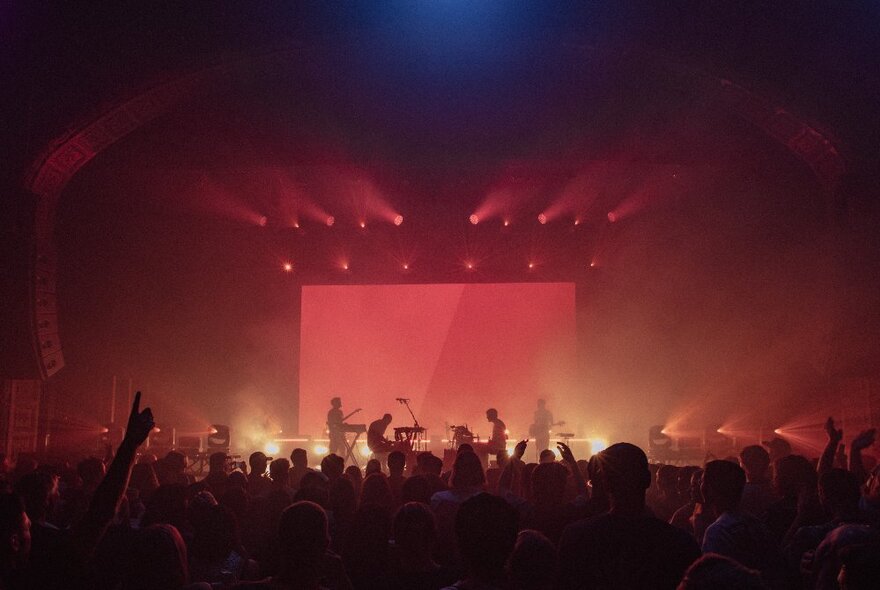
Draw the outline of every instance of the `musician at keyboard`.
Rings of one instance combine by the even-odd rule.
[[[385,433],[392,420],[392,415],[388,414],[384,414],[382,418],[374,421],[369,426],[367,432],[367,444],[369,449],[374,453],[389,453],[396,450],[406,451],[408,448],[406,441],[395,442],[386,438]]]
[[[345,432],[352,432],[351,425],[344,423],[348,418],[361,411],[360,407],[347,415],[343,415],[342,406],[342,402],[340,397],[335,397],[330,400],[331,408],[328,412],[327,417],[327,423],[329,439],[329,452],[334,453],[342,457],[346,456]]]

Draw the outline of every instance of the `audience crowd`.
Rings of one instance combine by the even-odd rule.
[[[406,456],[398,451],[370,461],[364,471],[332,454],[323,458],[319,469],[310,469],[306,450],[295,449],[289,459],[270,459],[258,451],[249,456],[247,472],[234,467],[223,452],[211,456],[208,475],[198,482],[188,473],[186,457],[173,451],[160,459],[139,450],[154,426],[150,409],[141,410],[138,393],[122,443],[109,462],[91,458],[75,464],[39,465],[32,460],[0,461],[1,590],[98,588],[133,590],[204,588],[369,590],[766,589],[880,589],[880,472],[861,451],[874,444],[874,430],[863,432],[850,442],[848,458],[842,451],[843,433],[829,418],[827,448],[816,460],[794,454],[783,440],[743,448],[738,455],[695,466],[653,465],[638,446],[619,442],[581,462],[561,443],[558,455],[542,452],[539,464],[523,462],[528,441],[520,441],[511,456],[498,455],[489,470],[467,444],[460,447],[448,473],[441,459],[429,453]]]

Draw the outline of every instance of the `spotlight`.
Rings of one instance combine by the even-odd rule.
[[[295,219],[292,223],[292,227],[297,229],[300,228],[300,225],[298,221],[296,220]]]
[[[329,452],[329,448],[325,445],[319,444],[314,445],[312,450],[316,455],[321,456],[327,455]]]
[[[366,222],[362,220],[359,223],[360,228],[364,229],[366,226]]]
[[[397,215],[396,215],[393,221],[393,223],[397,226],[403,225],[402,224],[405,218],[401,215],[399,214]]]
[[[780,435],[782,434],[782,430],[778,428],[776,430],[775,428],[773,432],[776,433],[774,434]]]
[[[361,456],[367,458],[369,457],[373,454],[367,445],[362,445],[360,449],[360,454]]]
[[[264,227],[267,225],[267,221],[268,221],[266,216],[263,216],[259,217],[258,222],[259,226]]]
[[[535,263],[533,262],[529,262],[528,264],[528,268],[531,269],[533,269],[535,267]]]
[[[350,270],[349,269],[349,263],[346,261],[341,264],[341,268],[346,271]]]
[[[616,213],[612,211],[607,214],[607,217],[609,221],[613,223],[617,221],[618,217]]]
[[[542,213],[538,215],[538,220],[541,225],[546,224],[548,220],[546,214]]]
[[[285,262],[283,265],[283,270],[286,272],[292,272],[293,268],[293,264],[289,262]]]
[[[409,269],[409,265],[406,263],[405,262],[402,266],[403,270],[407,270]]]
[[[592,453],[595,454],[600,452],[604,450],[608,447],[608,440],[601,438],[590,438],[589,440]]]
[[[328,227],[332,227],[333,226],[335,222],[335,218],[332,216],[328,216],[325,222]]]
[[[575,218],[574,221],[574,225],[577,226],[580,224],[580,218]]]
[[[476,214],[472,214],[471,216],[470,214],[469,220],[472,225],[477,225],[480,221],[478,216]]]
[[[596,261],[594,260],[592,260],[589,265],[591,268],[595,268],[596,266]]]
[[[475,267],[474,266],[473,262],[469,261],[468,260],[465,264],[466,268],[470,270],[471,270]]]
[[[269,455],[273,456],[279,453],[280,449],[279,445],[275,442],[267,442],[264,448],[264,452]]]
[[[504,227],[508,227],[510,224],[510,223],[509,219],[504,219],[503,221],[503,225]]]

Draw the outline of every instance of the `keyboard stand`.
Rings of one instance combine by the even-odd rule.
[[[350,443],[348,439],[347,433],[343,433],[343,438],[345,449],[345,455],[344,459],[350,459],[354,465],[360,469],[360,465],[357,459],[355,451],[356,445],[360,435],[360,432],[355,432],[353,438]]]

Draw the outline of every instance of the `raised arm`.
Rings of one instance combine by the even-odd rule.
[[[870,446],[875,442],[876,434],[876,429],[872,428],[862,432],[851,442],[850,449],[850,458],[849,469],[856,477],[861,485],[867,480],[868,476],[861,457],[861,451]]]
[[[828,441],[820,459],[817,469],[819,475],[828,471],[833,467],[835,455],[843,438],[843,430],[835,428],[834,417],[829,417],[825,424],[825,430],[828,436]]]
[[[105,477],[94,493],[86,515],[73,532],[78,550],[84,557],[88,557],[97,545],[106,528],[113,518],[127,486],[131,470],[138,447],[145,441],[154,426],[153,417],[150,408],[139,411],[141,392],[136,392],[125,434]]]
[[[577,462],[570,448],[567,444],[558,441],[557,446],[560,452],[562,460],[569,468],[572,473],[579,494],[583,495],[585,498],[588,497],[588,490],[586,482],[577,464]]]

